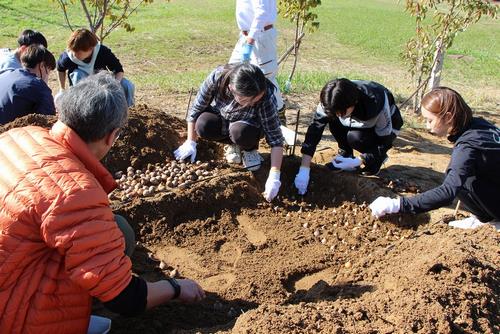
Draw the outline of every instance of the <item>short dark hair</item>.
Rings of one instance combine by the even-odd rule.
[[[218,92],[220,97],[224,99],[230,98],[231,95],[229,89],[229,85],[232,85],[234,89],[233,93],[246,97],[255,97],[267,89],[267,80],[261,69],[257,66],[246,62],[242,63],[238,63],[225,65],[220,78]]]
[[[46,49],[48,46],[48,44],[46,39],[43,35],[43,34],[37,31],[27,29],[22,32],[18,38],[18,46],[28,46],[34,44],[38,44],[43,45]]]
[[[335,115],[341,117],[345,115],[348,108],[356,105],[360,95],[360,92],[356,85],[350,80],[343,78],[339,78],[328,82],[322,89],[320,95],[320,101],[327,115],[331,116]]]
[[[83,51],[87,51],[94,48],[98,42],[98,38],[94,33],[89,30],[84,28],[80,28],[73,32],[68,40],[67,45],[68,49],[74,52]]]
[[[114,76],[106,71],[102,71],[80,81],[75,85],[66,90],[56,102],[56,107],[59,113],[59,119],[65,124],[71,128],[87,143],[102,139],[108,134],[114,130],[122,127],[126,124],[128,113],[128,106],[124,91],[120,84],[114,77]]]
[[[28,46],[21,56],[21,61],[22,65],[26,68],[33,69],[39,64],[43,62],[45,66],[51,70],[54,70],[56,66],[55,58],[52,53],[48,50],[42,45],[38,44],[33,44]]]
[[[472,118],[472,110],[457,91],[447,87],[436,87],[426,94],[424,96],[421,102],[421,106],[430,112],[434,114],[439,118],[443,118],[447,112],[451,114],[451,129],[449,133],[451,135],[455,135],[459,133],[468,125]]]

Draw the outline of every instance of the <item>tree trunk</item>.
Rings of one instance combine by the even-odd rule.
[[[419,51],[419,55],[417,59],[416,72],[416,89],[414,97],[413,105],[414,113],[417,114],[420,112],[420,98],[421,94],[420,93],[422,89],[423,66],[423,60],[422,51]]]
[[[440,40],[439,39],[436,43],[436,50],[434,56],[433,62],[433,66],[431,70],[429,83],[428,86],[428,90],[432,90],[434,88],[439,86],[440,84],[442,70],[443,66],[444,58],[444,49]]]

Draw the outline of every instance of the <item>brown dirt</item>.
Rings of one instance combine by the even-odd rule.
[[[102,310],[98,312],[113,318],[112,333],[466,333],[498,333],[500,329],[499,297],[500,293],[500,236],[490,226],[471,231],[454,230],[443,223],[451,209],[415,216],[395,216],[380,221],[371,217],[366,205],[377,196],[422,191],[439,184],[451,150],[445,142],[430,143],[427,133],[406,129],[390,154],[391,160],[379,177],[363,177],[352,174],[332,174],[319,164],[312,167],[311,192],[304,197],[296,196],[292,181],[300,162],[298,158],[286,157],[283,162],[281,195],[271,204],[264,202],[261,195],[268,165],[255,174],[220,163],[218,177],[192,185],[188,190],[178,190],[145,198],[136,198],[126,203],[113,201],[113,210],[127,217],[135,229],[139,243],[133,258],[133,271],[149,280],[159,280],[175,268],[180,276],[196,279],[208,293],[205,301],[194,305],[172,303],[155,308],[136,318],[123,318]],[[142,105],[132,109],[128,126],[105,162],[113,173],[130,165],[139,168],[165,160],[183,139],[184,123],[162,111]],[[220,159],[221,146],[213,143],[201,143],[201,160]],[[18,126],[34,123],[47,127],[52,120],[29,117],[18,121]],[[315,157],[318,162],[330,160],[334,149],[326,146]],[[160,271],[158,259],[167,263],[168,268]]]

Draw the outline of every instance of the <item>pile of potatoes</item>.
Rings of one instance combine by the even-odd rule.
[[[120,171],[116,172],[114,176],[119,186],[114,196],[124,201],[130,200],[135,197],[147,197],[159,193],[179,189],[183,190],[188,189],[193,183],[216,176],[219,169],[211,167],[214,162],[205,162],[197,161],[193,163],[180,162],[175,160],[168,160],[163,164],[158,163],[154,164],[150,164],[143,170],[138,169],[136,170],[132,167],[128,167],[126,172]]]

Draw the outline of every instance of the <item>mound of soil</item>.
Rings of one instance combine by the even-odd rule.
[[[186,126],[185,122],[160,110],[143,105],[137,105],[129,110],[128,124],[123,129],[119,138],[115,143],[113,147],[103,160],[103,164],[112,172],[125,169],[130,166],[141,169],[152,163],[162,162],[168,157],[173,159],[173,152],[186,138]],[[0,134],[13,128],[32,125],[49,128],[57,121],[57,116],[30,114],[0,127]],[[211,156],[219,156],[223,150],[220,145],[201,140],[198,146],[199,153],[197,158],[206,160]]]
[[[133,333],[139,331],[147,333],[283,333],[434,332],[494,333],[498,328],[498,302],[500,273],[497,268],[500,261],[499,238],[492,228],[485,227],[475,231],[463,231],[451,229],[441,221],[430,222],[427,214],[415,216],[397,215],[380,221],[373,218],[366,204],[379,195],[395,196],[394,191],[419,192],[417,180],[398,180],[387,178],[368,178],[352,174],[333,174],[320,165],[312,167],[310,192],[304,197],[298,196],[292,182],[301,161],[295,157],[285,157],[282,169],[282,185],[279,197],[271,204],[264,202],[261,195],[269,166],[265,165],[255,174],[223,164],[219,150],[205,158],[219,160],[219,175],[206,182],[200,182],[189,189],[123,203],[114,202],[115,210],[129,218],[137,233],[141,246],[134,256],[134,270],[148,279],[157,280],[172,274],[196,279],[208,293],[207,299],[195,305],[181,305],[174,303],[158,307],[137,318],[114,317],[113,333]],[[158,267],[160,259],[168,265],[162,270]]]
[[[499,239],[491,228],[485,228],[479,231],[467,232],[438,228],[434,232],[424,231],[405,241],[392,244],[360,258],[353,259],[352,265],[324,275],[315,274],[317,282],[308,291],[304,290],[298,304],[275,305],[267,303],[239,317],[232,331],[236,333],[299,333],[308,332],[333,333],[498,333],[500,321],[498,298],[500,291],[500,279],[498,249]]]
[[[50,128],[57,120],[56,116],[43,115],[37,114],[30,114],[25,116],[18,118],[11,122],[0,126],[0,133],[7,131],[14,128],[28,126],[38,126],[46,128]]]
[[[379,195],[396,196],[395,191],[419,191],[418,179],[404,180],[361,176],[347,173],[333,174],[320,165],[312,165],[309,194],[298,197],[293,182],[301,160],[295,156],[283,160],[280,195],[271,203],[265,202],[261,194],[267,175],[269,155],[264,153],[265,165],[255,174],[221,162],[221,145],[203,142],[199,146],[200,161],[214,160],[219,174],[184,189],[175,189],[148,197],[134,197],[129,202],[112,201],[113,210],[127,217],[136,232],[138,245],[132,259],[134,272],[148,280],[158,280],[172,275],[196,279],[207,292],[207,299],[190,306],[173,302],[155,308],[136,318],[124,318],[100,308],[95,312],[113,318],[112,333],[437,333],[499,333],[500,257],[500,236],[489,226],[470,231],[451,229],[441,219],[431,221],[427,213],[416,216],[395,215],[381,221],[373,218],[367,204]],[[139,106],[131,111],[129,124],[104,163],[114,172],[128,167],[141,168],[172,157],[172,152],[184,139],[185,122],[145,106]],[[35,118],[28,121],[48,125],[51,120]],[[160,269],[160,260],[167,264]]]

